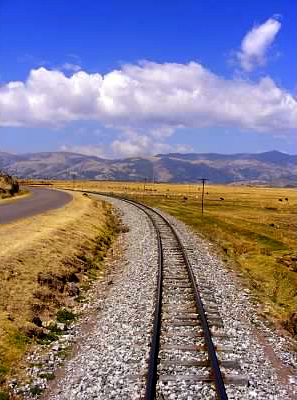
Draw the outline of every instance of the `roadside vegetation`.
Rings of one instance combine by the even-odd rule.
[[[20,189],[18,192],[13,195],[7,194],[1,194],[0,197],[0,204],[4,204],[12,202],[21,198],[22,197],[26,197],[31,195],[30,191],[26,189]]]
[[[297,336],[297,233],[297,193],[295,188],[275,188],[240,186],[232,186],[206,185],[204,197],[204,215],[201,214],[201,199],[202,189],[201,185],[190,185],[114,182],[96,182],[92,181],[76,182],[53,182],[56,186],[103,191],[130,197],[161,209],[176,217],[192,227],[197,232],[216,244],[217,250],[221,252],[223,260],[236,271],[244,284],[251,290],[258,305],[258,312],[278,327],[286,330],[293,336]]]
[[[34,344],[48,343],[56,339],[59,332],[59,324],[67,324],[77,317],[73,311],[73,306],[82,300],[84,291],[103,273],[104,266],[103,262],[109,248],[120,229],[119,221],[113,213],[110,205],[90,198],[79,193],[75,193],[73,200],[64,207],[29,219],[25,219],[8,225],[0,225],[0,372],[0,395],[4,395],[8,379],[17,375],[22,366],[22,362],[25,352]]]
[[[10,198],[17,195],[23,194],[24,193],[20,193],[19,186],[19,185],[16,179],[11,176],[7,174],[6,174],[0,170],[0,202],[4,199]]]

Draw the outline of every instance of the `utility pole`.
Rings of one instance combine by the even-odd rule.
[[[146,186],[147,178],[144,178],[143,193],[142,198],[142,202],[144,202],[145,194]]]
[[[152,181],[153,187],[154,189],[155,177],[154,165],[152,162]]]
[[[206,178],[201,178],[202,186],[202,191],[201,206],[201,212],[203,216],[204,208],[204,191],[205,181],[210,180]]]

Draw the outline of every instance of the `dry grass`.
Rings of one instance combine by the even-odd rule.
[[[297,244],[296,230],[297,226],[297,189],[239,186],[205,185],[205,213],[201,216],[201,185],[193,185],[116,182],[96,182],[92,181],[68,182],[55,182],[56,186],[115,193],[131,197],[162,209],[192,226],[198,233],[202,234],[216,244],[226,262],[231,262],[232,267],[238,271],[243,281],[253,292],[259,304],[259,312],[277,325],[286,329],[293,335],[297,336],[297,256],[296,252]]]
[[[117,221],[111,212],[110,206],[81,195],[81,193],[74,193],[74,199],[63,208],[7,225],[0,226],[0,240],[1,244],[0,255],[0,385],[5,383],[5,378],[15,372],[16,365],[22,357],[29,344],[43,337],[46,333],[45,329],[39,326],[39,322],[54,319],[58,309],[65,306],[70,308],[74,303],[74,295],[70,289],[70,282],[78,286],[88,286],[90,279],[95,277],[115,233]]]

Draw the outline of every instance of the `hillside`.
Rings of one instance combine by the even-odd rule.
[[[210,153],[201,154],[197,153],[182,154],[178,153],[160,154],[153,157],[141,158],[132,158],[111,160],[79,154],[64,152],[53,152],[35,153],[15,155],[7,153],[0,153],[0,168],[7,173],[23,178],[74,179],[123,180],[140,180],[172,182],[186,182],[193,183],[199,181],[201,177],[207,178],[213,183],[239,184],[246,183],[282,186],[297,186],[297,156],[283,153],[276,151],[262,153],[240,153],[231,155]]]

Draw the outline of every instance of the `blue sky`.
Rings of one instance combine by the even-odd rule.
[[[256,2],[207,0],[128,1],[37,1],[1,0],[0,5],[0,150],[18,153],[25,152],[65,150],[110,157],[134,156],[173,151],[218,152],[225,153],[266,151],[274,149],[296,154],[294,128],[296,124],[296,1],[266,0]]]

